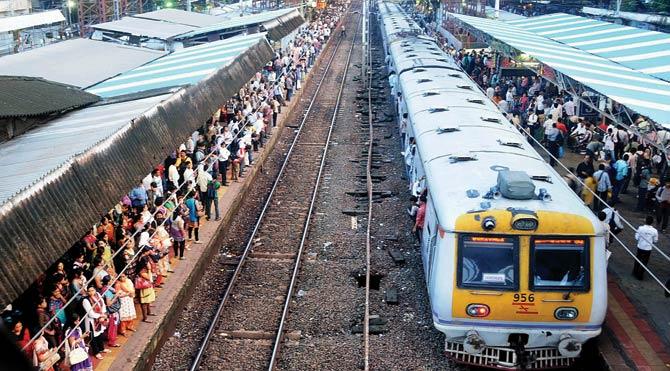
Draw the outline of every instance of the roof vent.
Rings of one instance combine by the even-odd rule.
[[[528,174],[522,171],[514,171],[504,170],[498,172],[497,187],[502,196],[509,199],[522,200],[536,199],[535,190],[535,186]]]
[[[473,90],[472,86],[468,85],[457,85],[457,89],[458,88],[466,90]]]
[[[458,78],[462,78],[462,76],[461,75],[456,73],[451,73],[453,74],[448,74],[448,76]]]
[[[427,97],[432,96],[440,95],[440,93],[436,92],[426,92],[422,94],[423,97]]]
[[[497,123],[500,124],[501,122],[502,121],[498,118],[492,117],[480,117],[481,120],[485,122],[493,123]]]
[[[436,108],[431,108],[427,110],[431,113],[434,113],[445,112],[449,110],[448,108],[440,107]]]
[[[522,144],[518,142],[504,142],[499,139],[497,141],[500,145],[512,147],[519,148],[523,148]],[[531,178],[533,178],[532,176]]]
[[[474,155],[454,155],[449,157],[450,164],[451,163],[473,161],[477,160],[476,156]]]
[[[466,100],[470,103],[474,103],[482,105],[484,105],[484,101],[481,99],[477,99],[469,98]]]
[[[424,72],[427,70],[422,68],[421,68],[417,68],[412,71],[415,73]]]
[[[406,55],[406,57],[417,57],[417,55],[415,54],[410,54]]]
[[[425,83],[430,82],[433,80],[429,79],[420,79],[419,78],[418,83]]]
[[[460,128],[456,127],[440,127],[435,130],[437,134],[438,134],[450,133],[460,131]]]
[[[545,175],[533,175],[532,174],[531,179],[538,181],[546,182],[552,184],[553,184],[553,182],[551,176]]]

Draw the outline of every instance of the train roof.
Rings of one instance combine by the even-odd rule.
[[[437,46],[432,39],[424,37],[408,37],[408,38],[399,39],[403,42],[396,42],[392,43],[389,49],[392,60],[397,61],[397,65],[394,65],[394,70],[399,74],[417,68],[449,68],[455,70],[461,70],[451,58],[446,57],[442,51]]]
[[[592,223],[597,234],[603,234],[602,226],[591,211],[567,185],[562,178],[539,154],[526,139],[458,65],[431,40],[407,34],[398,33],[386,38],[394,71],[399,72],[398,87],[404,99],[431,194],[441,226],[447,230],[454,230],[457,217],[465,213],[482,209],[482,201],[490,202],[492,209],[504,209],[511,208],[548,211],[577,215],[588,218]],[[551,181],[533,180],[536,191],[543,187],[551,196],[551,201],[499,199],[482,199],[483,195],[497,183],[499,169],[527,172],[530,177],[546,177]],[[388,16],[397,23],[415,24],[410,18],[404,15],[404,21],[395,13]],[[478,190],[479,197],[468,198],[467,191]],[[386,27],[389,23],[381,13]]]

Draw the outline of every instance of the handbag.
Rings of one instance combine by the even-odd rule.
[[[80,347],[76,347],[70,351],[68,359],[70,365],[75,365],[79,363],[83,362],[89,358],[88,354],[86,350]]]
[[[147,280],[140,276],[138,276],[135,280],[135,288],[138,289],[147,289],[152,287],[151,283]]]
[[[48,351],[50,353],[47,358],[43,361],[39,363],[39,370],[47,370],[53,367],[53,365],[57,363],[60,359],[60,356],[56,349],[52,349]]]

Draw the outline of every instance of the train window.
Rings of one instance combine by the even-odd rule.
[[[536,290],[551,290],[588,291],[589,273],[588,244],[586,239],[554,238],[534,238],[531,243],[531,271],[530,288]]]
[[[516,237],[502,237],[462,235],[459,240],[458,259],[458,286],[464,288],[480,288],[502,290],[516,290],[518,286],[518,241]]]

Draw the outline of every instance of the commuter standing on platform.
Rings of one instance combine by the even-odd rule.
[[[646,267],[648,263],[652,248],[652,244],[658,243],[658,231],[653,226],[654,220],[653,216],[646,216],[645,225],[639,227],[635,233],[635,237],[637,241],[637,252],[636,256],[639,261],[635,261],[633,272],[634,277],[639,280],[643,280],[645,271],[640,262]]]

